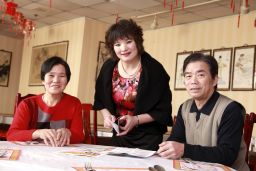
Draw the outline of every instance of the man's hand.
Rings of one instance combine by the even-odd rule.
[[[159,144],[159,148],[157,152],[158,155],[164,158],[178,159],[182,157],[184,153],[184,144],[182,143],[177,142],[173,141],[166,141]]]

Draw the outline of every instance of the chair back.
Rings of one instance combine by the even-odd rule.
[[[244,128],[243,132],[244,140],[246,144],[247,148],[246,146],[247,149],[246,150],[246,162],[248,162],[248,154],[251,140],[253,128],[253,123],[254,123],[252,119],[253,115],[252,117],[253,113],[252,112],[249,116],[249,114],[245,114],[244,119]]]
[[[35,96],[35,94],[28,94],[24,96],[20,96],[22,95],[19,93],[18,92],[15,99],[14,112],[15,115],[16,109],[17,108],[19,104],[22,100],[32,96]]]
[[[16,110],[16,109],[21,101],[26,98],[33,96],[35,96],[35,94],[28,94],[24,96],[20,96],[22,95],[19,93],[17,93],[15,100],[14,108],[14,112],[13,115],[15,114]],[[0,124],[0,141],[2,140],[6,140],[6,134],[10,126],[9,124]]]
[[[88,144],[97,144],[97,111],[93,109],[93,108],[92,104],[86,103],[82,103],[83,117],[83,123],[85,138],[85,143]],[[93,117],[93,129],[91,129],[91,113]]]

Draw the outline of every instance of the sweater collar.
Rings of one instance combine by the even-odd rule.
[[[217,91],[214,91],[214,92],[207,102],[206,103],[202,108],[203,109],[199,110],[198,109],[196,105],[194,100],[192,104],[192,105],[190,109],[190,112],[193,113],[193,112],[202,113],[207,115],[211,115],[210,114],[218,99],[220,95]]]

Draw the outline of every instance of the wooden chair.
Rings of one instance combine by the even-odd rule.
[[[15,99],[14,110],[14,115],[16,111],[16,109],[21,101],[24,99],[35,95],[36,94],[28,94],[24,96],[21,96],[20,92],[19,94],[18,92]],[[10,126],[9,124],[0,124],[0,140],[4,141],[5,139],[6,141],[6,134]]]
[[[93,108],[92,104],[87,103],[83,103],[82,105],[83,113],[83,122],[85,138],[85,143],[90,144],[97,144],[97,111],[95,110],[93,110]],[[91,119],[91,112],[93,115],[93,129],[91,129],[91,122],[90,117]]]
[[[247,114],[245,115],[244,122],[244,140],[247,146],[246,153],[246,161],[248,164],[251,170],[255,170],[254,169],[256,165],[256,158],[254,157],[250,157],[249,152],[249,151],[252,135],[254,123],[256,123],[256,114],[252,112],[253,113]]]
[[[248,154],[251,140],[253,127],[253,121],[252,123],[251,118],[249,114],[245,114],[244,119],[244,129],[243,134],[245,143],[247,147],[245,148],[247,148],[246,151],[246,161],[248,164]]]
[[[20,93],[17,93],[15,100],[14,113],[15,115],[16,109],[17,108],[19,104],[22,100],[32,96],[35,96],[35,94],[28,94],[24,96],[23,95],[22,97]]]

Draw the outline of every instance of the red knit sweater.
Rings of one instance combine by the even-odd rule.
[[[42,94],[28,98],[22,101],[19,105],[14,116],[13,121],[7,134],[7,141],[32,141],[32,134],[36,129],[40,129],[47,128],[51,129],[64,128],[62,127],[68,128],[71,132],[71,136],[70,143],[82,143],[84,139],[82,120],[82,112],[81,103],[78,98],[72,96],[64,93],[62,98],[54,107],[49,107],[43,102],[42,98]],[[45,127],[46,124],[50,127]]]

